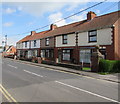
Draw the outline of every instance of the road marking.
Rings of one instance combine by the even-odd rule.
[[[7,64],[7,65],[16,69],[17,69],[17,67],[9,64]]]
[[[29,63],[25,63],[16,61],[18,62],[16,63],[26,64],[30,66],[32,66],[44,68],[50,70],[59,72],[64,73],[75,75],[80,76],[87,78],[94,79],[102,81],[107,82],[114,84],[118,84],[118,83],[106,80],[102,79],[98,79],[93,77],[87,76],[82,75],[78,74],[65,71],[53,69],[54,68],[49,68],[41,66],[32,65]]]
[[[4,95],[6,99],[10,102],[12,102],[12,101],[5,93],[4,91],[3,93],[3,91],[0,87],[0,93],[1,91],[3,95]]]
[[[70,87],[76,89],[80,91],[85,92],[98,97],[105,99],[110,101],[119,103],[120,104],[120,102],[107,97],[94,93],[80,88],[67,84],[64,83],[59,81],[54,81],[57,83]]]
[[[43,76],[32,72],[25,70],[24,71],[30,74],[37,75],[35,76],[43,77]]]
[[[18,104],[16,100],[12,97],[8,91],[0,84],[1,89],[0,87],[1,91],[2,89],[1,93],[2,91],[4,95],[9,101],[14,102],[17,104]],[[10,99],[11,99],[11,100],[10,101]]]

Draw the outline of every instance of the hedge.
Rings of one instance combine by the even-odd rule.
[[[99,72],[105,72],[116,73],[120,73],[120,59],[119,61],[113,60],[107,60],[101,59],[99,63]]]

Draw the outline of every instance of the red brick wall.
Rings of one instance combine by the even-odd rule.
[[[115,41],[114,39],[115,43],[114,45],[115,51],[114,55],[115,53],[115,60],[120,60],[120,19],[117,21],[116,22],[114,25],[115,25],[114,32],[115,37],[114,35],[115,39]]]
[[[114,60],[114,46],[113,45],[110,45],[106,46],[106,53],[107,55],[106,54],[106,59],[110,60]]]
[[[49,44],[50,45],[46,46],[45,41],[46,39],[45,38],[41,39],[41,40],[40,43],[41,41],[41,46],[39,47],[44,48],[54,47],[54,37],[50,37],[49,40]]]

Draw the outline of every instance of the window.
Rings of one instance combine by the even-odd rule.
[[[37,50],[33,50],[33,56],[38,56],[38,51]]]
[[[54,57],[54,53],[53,49],[47,49],[49,50],[45,50],[45,57],[49,58],[53,58]]]
[[[45,50],[41,50],[41,57],[44,58],[45,56]]]
[[[27,47],[27,42],[25,42],[25,47]]]
[[[62,36],[63,44],[67,44],[67,35],[64,35]]]
[[[63,50],[63,54],[62,55],[63,57],[62,58],[63,60],[70,61],[70,50]]]
[[[89,31],[88,34],[88,38],[89,36],[88,40],[89,38],[89,42],[97,42],[97,31],[95,30],[93,31]]]
[[[49,38],[46,38],[45,41],[47,47],[49,44]]]
[[[49,50],[46,50],[46,54],[45,54],[47,58],[48,58],[50,54]]]
[[[32,56],[32,51],[30,49],[28,52],[28,58],[31,58]]]
[[[20,50],[17,51],[17,56],[20,57]]]
[[[23,57],[24,56],[24,52],[20,51],[20,57]]]
[[[36,47],[36,40],[34,40],[34,47]]]
[[[89,49],[81,49],[80,52],[80,62],[89,63],[91,62],[91,50]]]

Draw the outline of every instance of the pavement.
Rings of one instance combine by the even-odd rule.
[[[111,102],[111,104],[116,104],[120,103],[118,100],[118,91],[119,91],[118,87],[118,83],[113,82],[104,80],[98,79],[80,74],[73,73],[61,70],[56,68],[57,66],[53,67],[55,66],[46,65],[38,66],[38,64],[34,65],[35,64],[27,63],[26,61],[12,60],[6,58],[2,60],[2,82],[0,86],[3,92],[2,93],[4,96],[3,101],[4,101],[8,100],[7,96],[8,97],[13,101],[18,103],[19,104],[19,102],[39,102],[39,104],[44,104],[41,102],[58,102],[61,104],[66,104],[63,102],[82,102],[77,104],[83,104],[84,101],[85,103],[84,104],[88,104],[88,102],[94,102],[95,104],[99,104],[97,102],[105,103],[106,104],[107,102]],[[61,68],[65,69],[66,68],[60,67],[57,68]],[[113,102],[117,102],[118,103],[113,103]]]
[[[62,67],[60,66],[56,66],[44,64],[35,63],[26,61],[18,60],[11,59],[11,60],[20,62],[33,65],[44,67],[53,69],[67,72],[81,75],[86,76],[93,78],[104,80],[110,81],[113,82],[120,83],[120,78],[119,80],[120,73],[111,74],[103,75],[96,73],[88,71],[83,71],[79,70],[79,71],[74,69]]]

